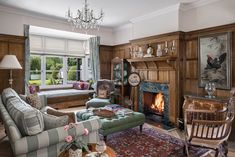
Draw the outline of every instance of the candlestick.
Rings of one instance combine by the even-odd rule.
[[[165,51],[166,56],[168,53],[168,44],[166,40],[165,43],[165,50],[164,48]]]

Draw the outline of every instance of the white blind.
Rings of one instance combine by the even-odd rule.
[[[45,50],[52,51],[66,51],[65,47],[66,43],[66,40],[62,39],[53,38],[49,37],[44,37],[45,43]]]
[[[83,41],[69,40],[68,41],[68,50],[69,54],[74,55],[79,54],[84,56],[85,54],[85,50],[84,46],[85,42]]]
[[[87,52],[86,44],[87,42],[86,40],[82,40],[66,39],[53,37],[49,37],[40,35],[35,35],[31,34],[30,37],[30,49],[31,53],[36,54],[55,55],[74,56],[79,56],[84,57]]]
[[[30,36],[30,47],[36,50],[41,50],[43,46],[43,44],[42,37],[40,36]]]

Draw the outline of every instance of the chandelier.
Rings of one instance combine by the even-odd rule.
[[[99,24],[103,19],[104,14],[102,10],[100,11],[100,15],[96,17],[93,12],[93,9],[89,9],[88,7],[87,0],[85,0],[85,4],[81,11],[78,8],[76,16],[73,16],[73,13],[72,13],[69,8],[67,13],[66,14],[67,19],[68,17],[68,22],[71,23],[74,28],[79,28],[87,31],[89,29],[99,29]]]

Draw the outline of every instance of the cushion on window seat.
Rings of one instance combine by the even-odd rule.
[[[65,89],[61,90],[54,90],[46,91],[42,91],[37,94],[41,95],[45,95],[48,98],[67,96],[73,96],[78,95],[89,94],[94,92],[94,90],[85,90],[69,89]]]
[[[43,105],[41,102],[40,98],[37,93],[33,93],[35,94],[30,94],[26,96],[26,100],[27,102],[28,103],[33,107],[39,110],[42,109]]]

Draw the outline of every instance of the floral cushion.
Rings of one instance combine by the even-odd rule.
[[[84,82],[81,81],[77,82],[73,84],[73,88],[80,90],[88,90],[90,86],[91,85],[87,82]]]
[[[35,85],[29,85],[29,93],[32,94],[39,92],[39,86]]]
[[[40,110],[41,108],[42,110],[43,104],[41,102],[39,97],[37,93],[32,94],[28,95],[26,97],[27,102],[33,107]]]

